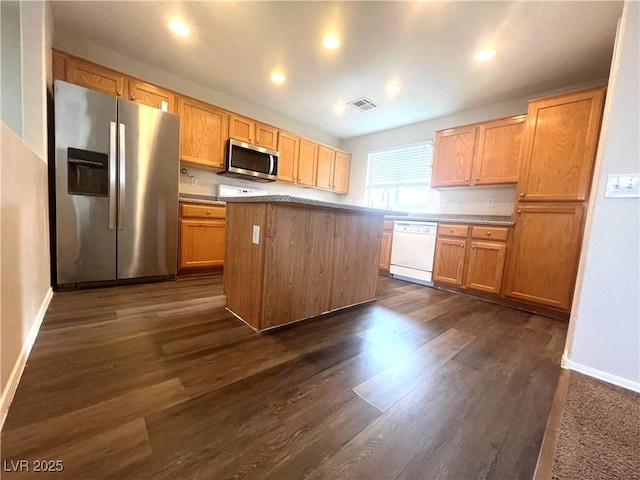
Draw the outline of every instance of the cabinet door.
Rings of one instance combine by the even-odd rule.
[[[150,84],[129,78],[129,94],[128,98],[133,101],[159,109],[163,109],[163,101],[166,106],[166,111],[173,113],[177,113],[176,102],[176,95],[172,92]]]
[[[518,187],[519,198],[524,201],[551,201],[586,200],[589,193],[604,103],[605,88],[601,87],[531,102],[528,109],[522,157],[522,175]]]
[[[390,268],[390,261],[392,242],[392,232],[388,232],[384,231],[382,235],[379,264],[379,269],[384,270],[388,272]]]
[[[331,189],[333,184],[333,176],[335,157],[335,150],[329,147],[323,145],[319,145],[318,150],[317,168],[315,185],[320,188]]]
[[[347,194],[349,191],[351,164],[351,154],[344,152],[336,151],[335,158],[333,178],[333,185],[332,189],[337,193]]]
[[[470,184],[477,133],[477,126],[467,126],[436,132],[431,186],[437,187],[456,186],[462,186]]]
[[[121,97],[125,91],[126,78],[123,74],[89,62],[73,57],[69,56],[66,61],[66,81],[90,89],[102,92],[111,95]]]
[[[493,242],[472,241],[468,261],[468,266],[465,287],[472,289],[495,294],[500,294],[506,253],[506,244]]]
[[[439,237],[436,241],[436,246],[433,279],[434,281],[447,283],[459,286],[463,284],[463,273],[466,245],[466,240],[461,240],[450,238],[443,238]]]
[[[582,237],[582,227],[584,211],[584,205],[520,205],[517,211],[513,233],[513,241],[509,251],[505,276],[505,287],[503,292],[505,296],[529,302],[550,306],[566,311],[570,309],[574,289]]]
[[[297,172],[297,183],[303,185],[312,186],[316,186],[316,175],[318,152],[318,144],[306,139],[301,139],[299,152]]]
[[[481,124],[478,131],[478,139],[473,170],[472,185],[497,184],[503,184],[516,183],[518,179],[519,167],[519,159],[522,141],[522,134],[524,129],[525,115],[516,117],[498,120]]]
[[[254,143],[255,129],[255,123],[250,119],[233,114],[230,114],[229,119],[229,137],[238,140],[252,144]]]
[[[181,117],[181,160],[200,165],[217,168],[224,168],[224,155],[228,129],[228,114],[223,111],[205,103],[186,97],[179,97],[179,113]]]
[[[225,221],[180,220],[180,255],[179,268],[207,267],[222,266],[224,262],[225,236]]]
[[[264,124],[256,123],[255,126],[255,141],[256,145],[272,150],[277,150],[278,130],[275,128]]]
[[[297,177],[297,170],[299,151],[300,139],[296,136],[279,130],[278,135],[278,142],[277,149],[280,154],[278,161],[278,181],[295,182]]]

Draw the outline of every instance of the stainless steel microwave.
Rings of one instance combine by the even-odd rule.
[[[249,180],[260,182],[269,182],[277,180],[278,163],[279,155],[277,151],[254,145],[234,139],[229,139],[227,147],[227,154],[225,162],[225,170],[219,174],[230,176],[243,178]]]

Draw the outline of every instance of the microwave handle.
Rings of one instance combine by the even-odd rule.
[[[273,173],[275,161],[274,163],[274,157],[273,155],[269,155],[270,163],[269,174],[272,175]]]

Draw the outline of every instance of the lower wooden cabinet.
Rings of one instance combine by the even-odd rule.
[[[465,287],[471,289],[499,295],[500,294],[506,254],[506,244],[496,242],[472,241],[471,242],[468,260],[468,268],[465,283]]]
[[[463,276],[466,248],[466,239],[462,240],[454,238],[448,238],[438,237],[436,241],[436,255],[434,263],[433,281],[438,282],[442,282],[458,286],[462,286],[463,282]]]
[[[385,220],[384,223],[382,236],[381,240],[381,244],[379,262],[379,269],[384,271],[388,273],[390,268],[390,261],[392,245],[393,233],[393,228],[394,222],[391,220]]]
[[[582,203],[568,204],[521,205],[517,209],[513,243],[508,255],[505,276],[504,296],[528,302],[549,306],[568,312],[571,306],[577,271],[582,235],[582,227],[585,207]]]
[[[223,266],[225,249],[225,207],[182,203],[181,207],[179,261],[178,269],[183,272],[192,269],[203,269]]]

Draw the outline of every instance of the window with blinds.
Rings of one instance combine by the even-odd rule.
[[[432,170],[433,142],[429,141],[395,147],[370,153],[368,159],[368,166],[366,187],[367,205],[377,208],[392,209],[402,211],[425,211],[428,205],[429,191]]]

